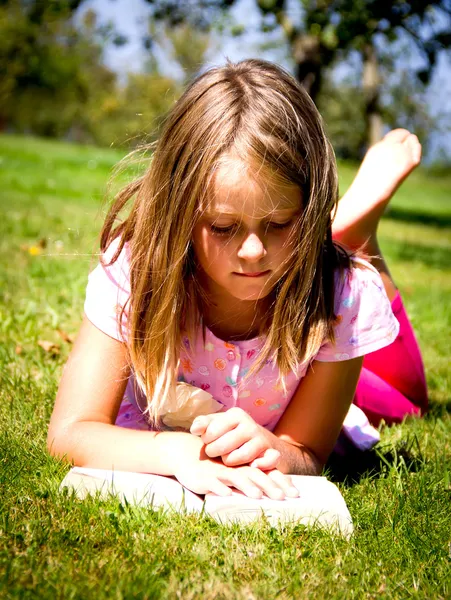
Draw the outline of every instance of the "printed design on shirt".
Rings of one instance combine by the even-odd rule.
[[[278,392],[283,392],[284,390],[284,388],[281,382],[277,382],[276,380],[276,383],[272,386],[272,390]]]
[[[228,376],[225,378],[227,383],[231,386],[236,387],[237,385],[237,381],[232,378],[233,377]]]
[[[238,377],[242,378],[246,376],[249,371],[249,368],[244,368],[238,372]]]
[[[246,355],[248,360],[252,359],[252,357],[256,354],[256,350],[255,349],[251,349],[249,350],[248,350]]]
[[[348,341],[350,345],[357,346],[359,342],[359,341],[358,337],[354,336],[351,336]]]
[[[345,298],[342,303],[343,307],[347,308],[348,309],[350,308],[354,305],[355,301],[354,297],[350,296],[346,298]]]
[[[206,383],[202,383],[200,387],[201,387],[202,390],[206,391],[211,388],[210,384]]]
[[[227,353],[227,360],[232,361],[234,361],[236,359],[236,355],[234,351],[232,350],[228,350]]]
[[[377,289],[382,293],[383,289],[383,284],[379,283],[377,283],[373,278],[372,282]]]
[[[250,396],[251,395],[251,391],[249,390],[243,390],[243,391],[239,393],[239,398],[246,398]]]
[[[258,398],[254,401],[254,405],[258,407],[264,406],[266,404],[266,400],[263,398]]]
[[[387,333],[386,338],[391,342],[395,340],[396,336],[396,328],[393,328]]]
[[[255,379],[255,383],[257,387],[257,388],[261,388],[265,382],[264,378],[258,377]]]
[[[199,367],[198,370],[199,373],[204,376],[209,376],[210,374],[210,372],[207,366],[205,365],[203,365]]]
[[[232,387],[228,385],[226,385],[225,387],[224,385],[222,392],[223,390],[223,395],[227,397],[231,397],[233,393]]]
[[[214,362],[214,364],[215,368],[221,371],[223,371],[226,367],[226,362],[225,360],[221,358],[217,358]]]
[[[224,342],[225,349],[226,348],[231,350],[235,350],[235,345],[233,344],[228,342]]]
[[[273,411],[280,409],[281,405],[280,403],[276,403],[271,405],[268,407],[268,410]]]
[[[340,314],[338,314],[335,319],[334,323],[335,325],[339,325],[342,321],[343,320],[343,316]]]
[[[345,353],[337,353],[336,352],[335,357],[338,361],[344,360],[342,361],[350,359],[349,354]]]
[[[354,324],[357,321],[358,315],[357,313],[350,321],[350,324]]]
[[[204,348],[207,352],[211,352],[214,351],[215,347],[212,343],[209,342],[205,344]]]
[[[183,337],[183,344],[188,351],[190,351],[191,348],[190,345],[189,339],[185,337],[184,339]]]
[[[193,371],[193,364],[191,360],[187,358],[185,359],[181,359],[181,362],[183,370],[191,374]]]

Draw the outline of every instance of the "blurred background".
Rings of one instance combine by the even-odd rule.
[[[338,157],[358,160],[368,145],[378,140],[390,127],[406,127],[416,132],[424,145],[427,164],[446,168],[451,162],[451,0],[429,1],[339,0],[0,0],[0,132],[21,133],[126,149],[154,137],[161,118],[176,100],[187,81],[207,67],[224,63],[226,57],[235,60],[256,56],[281,63],[303,83],[322,113]]]

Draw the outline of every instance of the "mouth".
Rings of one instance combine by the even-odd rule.
[[[244,277],[256,278],[265,276],[269,274],[271,270],[267,270],[262,272],[240,273],[236,272],[234,274],[239,276]]]

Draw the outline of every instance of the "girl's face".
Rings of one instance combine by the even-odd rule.
[[[193,230],[193,246],[200,270],[199,275],[205,291],[217,302],[235,299],[245,301],[255,301],[267,297],[275,285],[288,269],[293,247],[294,229],[302,207],[301,190],[298,186],[269,183],[251,177],[246,166],[238,159],[231,158],[218,168],[213,179],[207,205]]]

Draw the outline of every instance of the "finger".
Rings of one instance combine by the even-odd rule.
[[[241,424],[232,430],[226,433],[211,443],[205,445],[205,450],[206,454],[211,457],[226,456],[237,453],[235,462],[226,463],[229,466],[234,466],[240,464],[246,464],[261,454],[264,448],[262,438],[251,439],[252,434],[245,425]],[[248,453],[251,458],[245,458]],[[241,460],[241,455],[244,456],[244,460]]]
[[[257,437],[246,442],[240,447],[227,454],[222,455],[223,463],[229,466],[248,465],[256,459],[263,456],[268,449],[265,446],[265,441],[261,438]]]
[[[208,415],[204,415],[196,417],[193,422],[190,428],[190,433],[198,436],[203,435],[206,430],[209,424],[215,416],[215,414]]]
[[[229,484],[249,497],[258,499],[262,497],[263,495],[262,489],[247,475],[240,470],[231,468],[221,477],[221,481],[227,485]]]
[[[278,463],[280,459],[280,452],[272,448],[267,448],[262,455],[258,457],[250,463],[251,467],[259,468],[261,470],[266,471],[276,469]]]
[[[204,444],[209,444],[236,428],[242,422],[239,418],[238,414],[233,411],[227,411],[229,412],[210,415],[212,417],[205,431],[201,437]]]
[[[274,470],[267,474],[271,479],[277,483],[288,497],[296,498],[300,495],[298,490],[293,484],[291,477],[288,475],[286,475],[277,470]]]
[[[258,469],[249,468],[249,476],[252,481],[260,488],[265,495],[272,499],[277,500],[283,500],[285,497],[285,493],[282,487],[279,483],[268,476],[268,474],[263,472]]]
[[[211,492],[219,496],[226,497],[224,496],[229,496],[233,493],[232,492],[231,488],[218,479],[217,478],[213,478],[208,487],[210,491]]]

